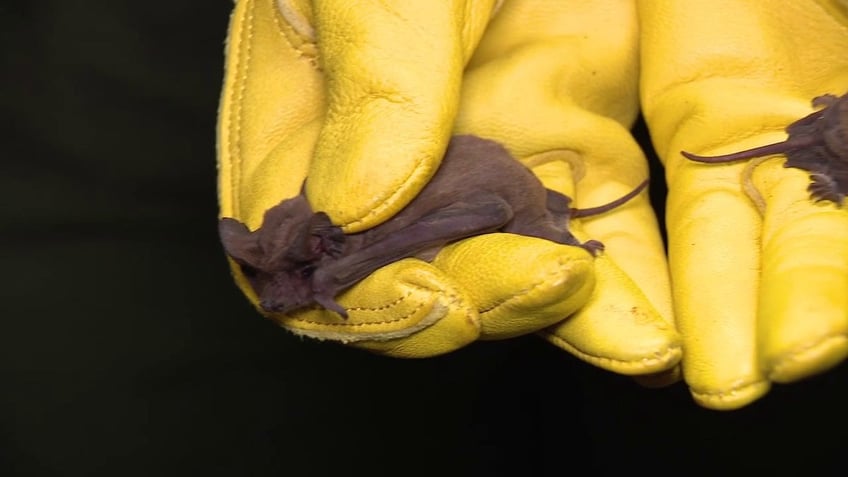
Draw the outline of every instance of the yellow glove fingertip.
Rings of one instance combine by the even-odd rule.
[[[741,383],[733,387],[719,390],[690,388],[690,392],[695,402],[703,407],[716,410],[733,410],[741,408],[755,401],[766,394],[770,389],[771,386],[769,381],[762,380],[748,383]]]
[[[567,246],[536,238],[507,234],[489,234],[462,241],[446,248],[438,255],[433,264],[455,279],[462,289],[466,290],[480,312],[482,332],[481,339],[503,339],[537,331],[561,320],[582,306],[591,294],[595,284],[593,259],[586,251],[578,247]]]
[[[805,172],[784,168],[777,160],[760,166],[755,177],[757,185],[768,192],[763,238],[763,284],[760,291],[759,333],[762,341],[760,350],[766,373],[776,382],[790,382],[826,370],[845,359],[848,354],[848,266],[848,214],[828,202],[812,202],[806,189],[810,179]]]
[[[668,369],[677,364],[682,356],[681,339],[674,328],[651,305],[636,285],[608,257],[601,255],[595,261],[597,283],[595,291],[585,306],[569,318],[540,334],[555,345],[596,366],[621,374],[635,375],[657,373]]]
[[[773,360],[771,371],[768,376],[773,382],[786,383],[798,380],[827,370],[843,362],[848,355],[848,338],[844,333],[826,337],[814,345],[781,358]]]

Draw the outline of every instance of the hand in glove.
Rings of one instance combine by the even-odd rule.
[[[639,3],[642,38],[642,104],[654,144],[665,165],[669,188],[667,212],[669,251],[677,325],[684,339],[683,374],[696,401],[709,408],[730,409],[746,405],[768,391],[771,382],[789,382],[824,370],[844,359],[848,350],[848,213],[831,201],[817,201],[809,195],[810,171],[785,166],[786,156],[772,156],[765,161],[703,164],[682,157],[681,150],[703,156],[722,155],[785,140],[787,126],[814,111],[812,99],[825,94],[841,95],[848,90],[848,11],[842,2],[808,1],[749,2],[738,0],[691,2],[663,0]],[[844,109],[840,140],[847,137]]]
[[[592,45],[573,33],[570,49],[579,50],[582,42],[602,51],[625,48],[614,58],[630,68],[627,73],[602,71],[603,62],[574,76],[600,75],[602,87],[576,100],[569,96],[576,79],[557,71],[572,63],[568,51],[545,44],[544,35],[526,35],[527,25],[511,30],[521,20],[556,26],[548,11],[511,11],[508,3],[496,17],[498,41],[483,40],[486,52],[475,65],[501,79],[463,82],[463,72],[492,16],[492,2],[442,4],[401,2],[391,10],[371,5],[350,9],[345,2],[302,3],[264,0],[241,0],[234,13],[228,44],[227,71],[219,124],[220,214],[244,221],[252,230],[260,225],[265,210],[296,193],[307,175],[307,196],[314,210],[324,211],[349,234],[367,230],[393,216],[418,194],[435,172],[462,107],[457,133],[469,132],[500,141],[535,170],[547,186],[575,198],[577,208],[598,205],[624,194],[645,178],[644,161],[625,130],[635,111],[635,51],[630,43],[635,31],[633,12],[623,17],[626,34],[607,26],[619,42],[608,46],[601,32]],[[629,372],[657,371],[671,366],[679,355],[674,333],[651,304],[665,311],[668,301],[664,273],[647,273],[648,268],[664,270],[659,244],[645,197],[587,224],[589,236],[606,241],[610,257],[626,257],[622,266],[649,285],[648,299],[605,257],[594,260],[584,250],[526,237],[498,233],[476,237],[446,247],[431,264],[411,258],[384,267],[337,298],[350,311],[348,320],[319,309],[272,317],[294,333],[344,342],[394,356],[419,357],[448,352],[479,338],[495,339],[532,332],[554,324],[589,301],[599,315],[571,333],[550,331],[587,357],[630,363]],[[535,48],[538,52],[521,61],[496,61],[509,47],[514,54]],[[558,99],[567,105],[555,114],[531,112],[552,106],[535,102]],[[571,167],[584,168],[586,176],[573,193]],[[503,81],[521,70],[527,83],[519,89]],[[257,298],[236,266],[237,281],[254,303]],[[573,144],[555,140],[561,134],[586,135]],[[622,335],[621,324],[642,332],[636,340]],[[645,252],[630,258],[623,247],[636,244]],[[564,29],[584,28],[579,33],[592,31],[571,19]],[[642,229],[613,231],[619,219],[621,228],[641,223]],[[510,102],[523,105],[527,115],[509,110]],[[623,106],[606,94],[625,94]],[[558,19],[568,18],[566,9],[558,7]],[[555,129],[544,123],[552,120],[564,122]],[[601,271],[595,295],[595,265]],[[623,154],[595,157],[593,151]],[[543,90],[559,83],[563,91]],[[524,95],[534,93],[532,104]],[[478,108],[492,103],[488,112]]]

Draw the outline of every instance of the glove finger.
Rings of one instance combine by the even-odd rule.
[[[829,202],[812,202],[807,191],[810,179],[806,171],[782,168],[782,160],[769,160],[758,167],[754,178],[766,201],[763,232],[762,280],[760,292],[759,332],[760,350],[764,367],[772,380],[782,382],[792,381],[824,370],[844,360],[848,353],[848,239],[848,213]]]
[[[537,2],[508,2],[490,24],[466,72],[456,130],[494,139],[507,145],[516,157],[533,169],[547,187],[575,198],[575,207],[590,207],[608,202],[631,190],[647,177],[646,160],[628,131],[638,112],[637,83],[638,60],[636,15],[633,4],[614,2],[561,2],[541,4]],[[670,292],[664,250],[653,212],[646,200],[641,199],[621,208],[623,213],[586,222],[586,229],[611,241],[608,251],[628,273],[633,276],[662,315],[671,319]],[[515,84],[522,85],[521,94],[515,94]],[[620,218],[625,227],[616,226]],[[563,171],[566,163],[572,172]]]
[[[490,25],[466,72],[456,129],[501,141],[549,187],[574,198],[576,207],[589,207],[603,204],[631,190],[647,176],[646,162],[627,131],[637,112],[636,81],[638,62],[634,5],[620,2],[563,2],[546,4],[515,2],[507,3]],[[607,252],[623,259],[624,266],[645,284],[646,294],[634,289],[634,283],[618,269],[607,280],[610,290],[629,290],[608,295],[611,300],[622,296],[651,319],[635,319],[629,308],[595,306],[596,319],[585,318],[586,327],[572,326],[554,341],[585,358],[591,355],[621,357],[622,361],[666,355],[665,363],[643,367],[642,373],[673,365],[679,357],[679,338],[662,316],[670,316],[670,294],[663,249],[653,213],[644,197],[626,206],[624,215],[608,215],[591,222],[593,229],[611,240]],[[628,340],[603,341],[603,335],[618,336],[613,328],[619,325],[600,314],[611,311],[622,314],[616,318],[644,328],[651,351]],[[634,232],[621,234],[613,222],[621,216]],[[611,365],[615,368],[635,370],[635,366]],[[521,94],[515,94],[515,84],[522,84]],[[595,363],[614,363],[596,358]]]
[[[653,210],[645,192],[620,207],[598,216],[583,218],[572,222],[571,229],[580,240],[597,239],[606,245],[604,255],[596,260],[596,273],[599,281],[591,301],[575,315],[547,332],[545,336],[554,344],[599,367],[623,374],[655,373],[676,365],[682,355],[680,338],[673,326],[671,308],[670,287],[664,249]],[[630,192],[635,186],[626,183],[646,177],[644,158],[627,131],[617,123],[582,111],[570,111],[575,124],[585,125],[586,130],[572,136],[563,136],[579,145],[574,148],[585,152],[574,169],[586,169],[586,175],[577,185],[574,206],[586,208],[607,203]],[[528,157],[524,162],[538,165],[532,169],[549,187],[565,190],[575,158],[570,158],[567,164],[546,162],[555,158],[554,151]],[[609,157],[632,159],[621,164],[624,174],[612,172],[605,176],[609,161],[597,159]]]
[[[682,355],[681,343],[676,331],[653,307],[635,283],[608,258],[602,255],[595,259],[597,282],[594,292],[588,302],[571,317],[540,333],[547,340],[585,361],[602,368],[618,373],[631,375],[657,373],[673,367],[678,363]]]
[[[632,279],[652,305],[669,323],[673,324],[671,293],[666,255],[658,223],[647,190],[633,199],[609,212],[579,219],[580,229],[584,230],[588,237],[599,240],[606,245],[605,254]],[[647,178],[647,171],[627,165],[622,165],[623,172],[610,171],[608,176],[587,173],[586,178],[577,184],[575,207],[591,207],[608,203],[630,192],[640,178]],[[647,163],[642,153],[627,131],[622,128],[614,134],[611,130],[607,137],[616,137],[615,141],[601,145],[587,153],[586,162],[593,168],[598,168],[596,157],[617,157],[628,163],[642,165]],[[662,181],[662,177],[650,179]]]
[[[405,259],[382,268],[336,298],[338,303],[348,311],[349,317],[345,319],[333,312],[321,309],[314,309],[288,315],[267,315],[295,334],[323,340],[335,341],[393,357],[416,358],[435,356],[453,351],[477,339],[480,333],[479,317],[468,295],[449,278],[428,263],[413,259]],[[243,282],[241,287],[255,304],[256,299],[248,284]]]
[[[643,109],[655,148],[665,163],[670,190],[668,205],[669,252],[677,322],[685,341],[684,375],[697,402],[707,407],[730,409],[748,404],[770,388],[759,359],[763,322],[758,323],[757,299],[760,295],[760,252],[762,219],[749,199],[740,193],[740,175],[743,165],[712,166],[692,165],[679,154],[680,149],[706,155],[732,152],[764,144],[750,139],[754,135],[775,135],[797,116],[798,98],[810,98],[845,82],[832,73],[841,67],[834,59],[844,57],[845,16],[819,2],[782,1],[765,4],[727,0],[712,2],[680,2],[659,0],[639,3],[642,58],[641,88]]]
[[[481,339],[503,339],[537,331],[561,320],[583,305],[590,295],[595,283],[592,257],[582,248],[557,244],[546,240],[509,234],[489,234],[462,241],[445,248],[432,263],[457,282],[467,293],[479,312],[481,325]]]
[[[243,0],[237,3],[231,19],[227,42],[225,77],[219,113],[218,140],[219,201],[221,215],[238,218],[252,229],[259,226],[264,212],[284,198],[297,195],[306,173],[323,117],[324,95],[321,76],[316,67],[317,49],[312,39],[305,37],[286,23],[278,21],[274,3],[269,0]]]
[[[758,247],[744,246],[760,241],[761,220],[754,206],[739,190],[740,165],[717,167],[689,165],[678,170],[678,180],[688,184],[688,188],[671,188],[668,199],[667,218],[668,229],[675,232],[669,236],[669,260],[671,267],[677,326],[684,338],[686,357],[683,363],[683,371],[695,400],[703,406],[722,409],[728,409],[744,405],[763,395],[770,388],[759,366],[756,345],[757,292],[760,283],[759,270],[760,256]],[[736,246],[727,242],[730,238],[742,245]]]
[[[307,194],[315,209],[327,212],[334,222],[349,232],[365,230],[393,216],[411,200],[435,172],[448,141],[456,112],[463,69],[492,14],[494,1],[414,2],[367,2],[354,5],[345,0],[315,2],[314,18],[316,33],[320,40],[322,70],[326,79],[328,98],[326,118],[309,172]]]

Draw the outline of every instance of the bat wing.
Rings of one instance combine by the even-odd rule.
[[[511,220],[513,212],[510,206],[501,198],[494,194],[481,194],[434,211],[422,217],[408,226],[384,237],[380,238],[357,250],[316,270],[313,280],[313,289],[316,294],[316,300],[320,303],[332,302],[333,297],[366,277],[381,267],[402,259],[415,256],[420,253],[460,239],[497,230]]]

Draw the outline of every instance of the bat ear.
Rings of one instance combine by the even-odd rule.
[[[346,238],[340,227],[333,225],[326,213],[320,212],[314,214],[310,220],[309,227],[311,238],[311,246],[314,252],[322,255],[326,254],[332,257],[338,257],[343,252],[343,248]]]
[[[240,264],[247,265],[257,268],[260,263],[261,255],[261,251],[255,236],[249,230],[244,224],[233,218],[222,218],[219,222],[218,226],[220,238],[225,251],[229,255]]]
[[[345,236],[339,227],[333,225],[327,215],[321,212],[311,214],[305,221],[298,225],[297,235],[290,241],[286,256],[288,260],[302,263],[318,261],[326,256],[337,257],[342,253],[345,240]]]

